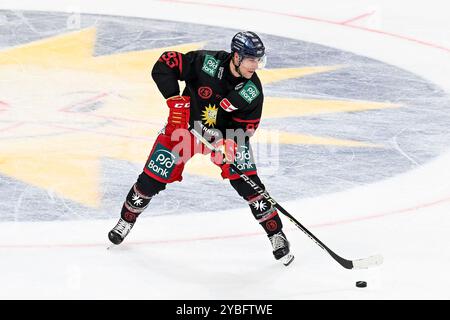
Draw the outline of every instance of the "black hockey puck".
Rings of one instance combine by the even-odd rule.
[[[356,287],[363,288],[363,287],[367,287],[367,282],[365,281],[357,281],[356,283]]]

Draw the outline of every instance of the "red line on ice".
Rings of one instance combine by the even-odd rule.
[[[109,93],[108,92],[104,92],[85,100],[70,105],[62,108],[58,111],[70,113],[72,113],[75,111],[70,110],[76,106],[85,105],[92,102],[98,101],[105,97],[109,95]],[[110,116],[94,114],[90,113],[87,113],[82,115],[109,120],[114,120],[127,122],[140,123],[151,124],[155,124],[156,122],[147,121],[135,119],[126,119],[128,118]]]
[[[350,23],[372,15],[376,12],[374,11],[366,13],[365,13],[350,19],[346,20],[342,22],[340,22],[340,24],[345,25]]]
[[[125,138],[127,139],[140,140],[150,141],[151,139],[145,136],[141,136],[141,137],[137,136],[133,136],[118,134],[108,132],[104,132],[91,129],[87,129],[68,127],[69,126],[55,125],[47,125],[48,127],[52,127],[70,131],[83,132],[94,133],[94,134],[110,136]]]
[[[79,105],[83,105],[87,104],[91,102],[99,101],[100,100],[104,97],[109,95],[109,93],[105,92],[103,92],[91,98],[83,100],[80,102],[78,102],[63,108],[58,111],[67,112],[73,112],[71,109]]]
[[[322,223],[311,226],[313,227],[322,227],[331,226],[367,220],[380,218],[392,215],[404,213],[411,213],[411,212],[441,204],[450,201],[450,197],[449,197],[435,201],[407,208],[390,211],[382,213],[373,214],[365,216],[345,219],[334,221],[335,222]]]
[[[273,11],[261,9],[253,8],[249,8],[227,5],[202,3],[194,1],[167,0],[166,0],[158,0],[164,2],[171,2],[183,4],[189,4],[194,5],[214,7],[218,7],[230,9],[264,13],[291,17],[306,20],[314,21],[324,23],[331,24],[343,27],[346,27],[363,30],[369,32],[376,33],[409,41],[414,42],[418,44],[431,47],[448,52],[450,52],[450,48],[445,47],[440,45],[406,36],[380,30],[346,24],[339,22],[330,20],[299,15]]]
[[[311,225],[306,228],[319,228],[340,225],[385,217],[397,214],[406,213],[411,213],[418,210],[438,205],[450,201],[450,196],[442,199],[427,203],[411,207],[380,213],[358,217]],[[149,245],[166,244],[185,243],[197,241],[205,241],[231,239],[258,236],[264,236],[263,231],[255,233],[248,233],[214,236],[197,237],[176,239],[149,240],[147,241],[130,241],[125,244],[129,245]],[[99,247],[106,247],[110,244],[105,241],[104,243],[87,243],[47,244],[22,244],[0,245],[0,249],[40,249],[63,248]],[[296,228],[290,228],[290,230],[296,230]]]
[[[86,114],[86,116],[94,117],[96,118],[100,118],[108,120],[115,120],[120,121],[137,123],[150,124],[152,125],[157,124],[162,126],[163,124],[162,122],[150,121],[140,120],[136,119],[132,119],[120,117],[110,116],[102,115],[92,114],[88,113],[90,114]]]
[[[218,7],[237,10],[254,11],[296,18],[347,27],[385,35],[413,42],[422,45],[431,47],[445,51],[450,53],[450,49],[436,44],[406,36],[396,34],[388,32],[357,26],[349,25],[348,23],[362,17],[360,16],[343,22],[339,22],[318,18],[303,16],[272,11],[254,8],[247,8],[228,5],[200,3],[193,1],[167,0],[159,0],[163,2],[174,2],[184,4],[190,4],[203,6]],[[396,214],[405,213],[410,213],[421,209],[430,207],[450,201],[450,197],[436,201],[402,209],[364,216],[311,225],[310,228],[316,228],[339,225],[367,220],[380,218]],[[214,240],[255,236],[262,236],[262,232],[258,233],[236,234],[233,235],[217,236],[202,237],[179,239],[155,240],[136,242],[127,242],[130,244],[139,245],[177,243],[182,243],[195,241]],[[84,244],[54,244],[6,245],[0,245],[0,248],[11,249],[16,248],[20,249],[35,248],[68,248],[91,247],[98,247],[107,246],[107,243],[88,243]],[[71,106],[64,109],[69,109],[73,106]]]
[[[0,112],[5,110],[9,108],[9,104],[5,102],[0,100]]]

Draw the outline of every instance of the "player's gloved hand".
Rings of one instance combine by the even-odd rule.
[[[167,104],[170,109],[185,109],[190,107],[190,97],[188,96],[183,96],[177,95],[179,96],[174,96],[167,99],[166,102]]]
[[[174,130],[179,129],[188,129],[190,110],[190,96],[174,96],[167,99],[166,102],[170,110],[168,119],[168,123],[165,129],[165,134],[171,135]]]
[[[215,143],[214,144],[215,148],[221,150],[216,152],[214,151],[211,152],[211,158],[212,162],[218,165],[220,165],[228,163],[234,163],[237,151],[237,145],[235,141],[231,139],[221,139]]]

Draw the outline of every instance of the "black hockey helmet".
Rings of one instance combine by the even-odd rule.
[[[254,57],[261,58],[265,56],[265,48],[262,41],[259,36],[255,33],[250,31],[242,31],[244,32],[239,32],[232,38],[231,45],[231,52],[237,52],[240,56],[245,57]]]
[[[243,59],[247,57],[254,58],[258,59],[258,68],[260,69],[265,67],[266,63],[265,47],[262,41],[259,36],[255,33],[250,31],[242,31],[244,32],[239,32],[232,38],[231,45],[231,53],[236,52],[239,56],[239,61],[237,65],[235,65],[237,72],[240,73],[239,69],[238,69]]]

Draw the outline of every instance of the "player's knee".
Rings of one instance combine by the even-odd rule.
[[[144,194],[149,197],[152,197],[160,192],[166,188],[166,183],[164,183],[160,182],[155,179],[154,179],[143,172],[139,176],[136,185],[139,190]]]

